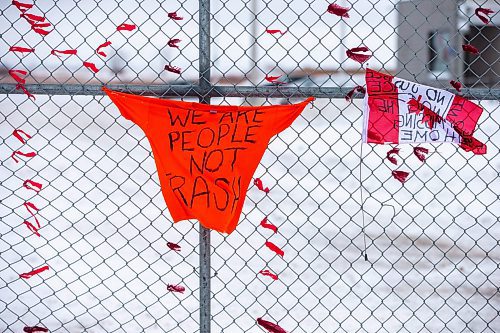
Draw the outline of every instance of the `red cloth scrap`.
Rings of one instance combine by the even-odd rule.
[[[167,43],[168,46],[171,47],[175,48],[179,48],[178,43],[182,41],[179,39],[173,38],[175,39],[170,39]]]
[[[275,225],[269,222],[268,221],[266,216],[261,222],[260,225],[265,228],[272,230],[275,233],[277,233],[278,229]]]
[[[34,217],[37,224],[38,228],[40,228],[40,224],[34,213],[30,210],[32,209],[36,211],[36,212],[40,210],[32,203],[30,202],[26,202],[23,204],[28,211],[31,215],[33,217]]]
[[[450,83],[458,92],[461,92],[462,85],[461,83],[457,81],[451,80]]]
[[[23,91],[29,98],[33,98],[34,100],[36,99],[35,96],[28,92],[28,91],[23,84],[17,84],[16,86],[16,90],[20,90],[19,89],[23,90]]]
[[[23,273],[19,275],[21,278],[28,279],[33,276],[38,274],[49,269],[49,266],[46,265],[27,273]]]
[[[22,222],[26,225],[29,230],[33,232],[36,236],[40,237],[40,235],[37,228],[31,223],[28,221],[26,221]]]
[[[349,16],[348,12],[350,9],[351,8],[341,6],[336,4],[330,4],[327,9],[328,13],[336,15],[342,17],[349,18]]]
[[[170,12],[169,14],[168,12],[168,17],[175,20],[183,20],[183,17],[178,16],[177,13],[178,12]]]
[[[271,83],[276,84],[286,84],[286,82],[282,81],[277,81],[281,76],[282,75],[278,76],[270,76],[266,75],[265,80]]]
[[[20,161],[14,156],[19,155],[27,157],[31,157],[29,158],[36,156],[36,154],[37,153],[33,152],[24,153],[20,151],[14,151],[11,155],[11,156],[17,164]]]
[[[278,325],[262,319],[263,318],[258,318],[257,321],[257,323],[271,333],[287,333],[283,328]]]
[[[26,83],[25,79],[22,78],[18,75],[16,74],[27,75],[27,71],[25,70],[20,70],[12,69],[8,71],[8,72],[11,77],[19,83],[21,84],[25,84]]]
[[[123,23],[117,27],[117,31],[131,31],[135,29],[136,29],[136,25],[131,24],[127,24]]]
[[[32,8],[33,6],[32,4],[22,3],[18,1],[14,0],[12,2],[13,6],[14,5],[23,13]]]
[[[32,48],[28,48],[16,46],[11,46],[9,49],[9,51],[14,52],[28,53],[33,52],[36,50]]]
[[[177,285],[168,284],[167,286],[167,290],[173,292],[184,293],[185,289],[183,286]]]
[[[181,250],[181,248],[178,244],[170,242],[167,242],[167,246],[172,250],[178,252],[182,251]]]
[[[19,16],[22,17],[28,20],[36,22],[43,22],[45,21],[45,17],[44,17],[37,15],[26,13],[19,14],[21,15]]]
[[[347,57],[357,62],[362,63],[363,63],[369,60],[372,56],[373,55],[368,55],[357,53],[358,52],[369,52],[370,50],[365,46],[361,46],[359,47],[353,48],[346,51],[346,53]]]
[[[491,9],[487,8],[482,8],[480,7],[475,9],[475,14],[484,24],[488,24],[489,22],[489,18],[485,15],[493,14],[495,11]]]
[[[285,31],[274,29],[266,29],[266,33],[270,34],[274,34],[273,35],[278,33],[282,35],[286,33],[287,32],[285,29]]]
[[[254,183],[255,187],[256,185],[258,189],[266,193],[266,195],[270,191],[268,187],[264,188],[263,185],[262,180],[259,178],[255,178]]]
[[[170,72],[176,73],[177,74],[181,74],[181,68],[174,66],[169,65],[165,65],[165,68],[164,69]]]
[[[409,175],[409,173],[404,171],[398,171],[394,170],[393,172],[392,170],[392,176],[396,179],[402,183],[404,183]]]
[[[94,63],[88,62],[83,62],[83,65],[87,68],[94,72],[95,73],[97,73],[99,71]]]
[[[272,273],[270,270],[266,269],[265,270],[261,270],[259,273],[265,276],[269,276],[270,277],[274,280],[278,280],[278,276],[277,275]]]
[[[22,134],[28,138],[26,139],[30,139],[32,137],[24,131],[20,129],[15,129],[13,132],[13,136],[15,137],[24,144],[26,142],[22,136],[20,135]]]
[[[101,49],[106,47],[112,44],[113,43],[109,41],[105,41],[107,42],[103,43],[97,47],[99,48],[96,49],[96,53],[104,57],[108,56],[102,51],[100,51]]]
[[[391,155],[393,155],[394,154],[399,155],[400,148],[392,148],[394,149],[389,150],[386,155],[387,158],[392,164],[397,165],[397,161],[395,157]]]
[[[270,250],[274,252],[278,255],[282,257],[284,256],[284,251],[274,244],[274,243],[267,241],[266,240],[265,244]]]
[[[59,57],[60,57],[57,53],[68,55],[75,55],[77,54],[77,50],[75,49],[69,49],[67,50],[53,50],[51,51],[51,55],[55,55]]]
[[[465,52],[467,52],[475,54],[479,54],[479,50],[474,46],[470,44],[464,44],[463,43],[462,48]]]
[[[429,152],[430,151],[426,148],[420,147],[414,147],[413,151],[416,157],[422,162],[423,162],[426,160],[426,156],[423,154],[428,154]]]
[[[42,188],[42,184],[28,179],[23,182],[23,187],[29,190],[32,190],[38,193]],[[38,189],[35,189],[36,188]]]
[[[346,101],[350,101],[352,98],[352,97],[356,91],[364,94],[366,93],[366,89],[364,87],[357,85],[359,86],[357,86],[348,92],[348,93],[345,97]]]
[[[49,330],[47,328],[38,326],[33,326],[31,327],[27,326],[25,327],[24,327],[23,331],[27,333],[42,332],[49,332]]]

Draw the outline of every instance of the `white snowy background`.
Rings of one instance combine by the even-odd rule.
[[[499,128],[499,101],[476,101],[485,109],[476,136],[488,144],[488,154],[480,156],[465,153],[452,144],[422,145],[431,151],[425,164],[416,159],[410,146],[402,146],[398,167],[384,159],[389,146],[361,145],[361,101],[317,99],[290,127],[272,140],[255,174],[272,190],[267,196],[250,185],[238,229],[228,237],[212,231],[212,332],[264,332],[255,322],[258,317],[278,323],[289,332],[377,331],[394,332],[500,332],[500,235]],[[173,224],[161,194],[149,143],[139,128],[122,117],[108,97],[36,95],[36,102],[14,94],[0,96],[0,200],[0,332],[20,332],[25,325],[47,326],[51,332],[196,332],[199,326],[199,286],[198,225],[195,220]],[[31,30],[14,5],[0,0],[1,22],[0,56],[3,69],[28,69],[28,83],[176,83],[197,80],[198,54],[197,1],[176,2],[138,1],[37,1],[33,14],[44,14],[57,29],[43,39]],[[363,83],[362,74],[352,77],[340,72],[360,68],[345,58],[345,49],[363,43],[375,52],[369,66],[391,70],[395,69],[395,3],[358,1],[347,22],[326,13],[327,1],[302,2],[266,1],[258,4],[258,68],[245,84],[263,84],[265,73],[284,74],[307,68],[341,71],[306,83],[327,86],[350,86]],[[212,44],[214,84],[226,77],[246,75],[254,69],[245,52],[254,40],[246,29],[251,20],[249,3],[212,1],[212,34],[217,36]],[[35,237],[21,222],[33,219],[22,205],[27,200],[38,206],[41,238]],[[212,104],[278,104],[286,99],[212,99]],[[9,154],[15,150],[36,151],[38,156],[15,163]],[[47,264],[51,269],[28,280],[19,279],[19,274]],[[50,57],[50,49],[78,48],[78,56]],[[10,134],[18,127],[34,136],[24,146]],[[36,52],[24,56],[7,51],[10,45],[36,47]],[[412,173],[404,186],[390,176],[394,168]],[[360,254],[364,249],[361,185],[363,189],[368,262]],[[44,185],[39,194],[21,187],[28,177]],[[263,246],[268,239],[286,251],[283,260]],[[107,59],[94,54],[96,46],[111,39]],[[264,216],[280,228],[277,234],[258,226]],[[181,78],[162,70],[167,62],[184,69]],[[137,24],[135,32],[115,32],[115,27],[123,22]],[[261,32],[267,28],[285,29],[289,32],[278,38]],[[101,71],[95,75],[81,66],[82,61],[93,61]],[[280,275],[278,282],[256,273],[266,268]],[[168,283],[186,286],[185,294],[167,292]],[[182,39],[180,50],[168,48],[165,42],[174,37]],[[179,254],[166,248],[166,241],[178,243],[183,249]],[[176,10],[184,21],[167,20],[165,13]],[[13,82],[6,73],[1,82]]]

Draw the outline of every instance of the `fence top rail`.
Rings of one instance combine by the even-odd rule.
[[[178,97],[239,97],[288,98],[310,96],[318,98],[343,98],[355,87],[295,87],[273,86],[217,86],[203,87],[196,85],[156,85],[115,84],[106,86],[113,90],[149,96]],[[106,95],[101,89],[103,85],[95,84],[86,85],[74,84],[26,84],[25,86],[30,93],[41,95]],[[461,95],[466,98],[474,100],[500,100],[500,89],[476,88],[463,88]],[[16,84],[0,84],[0,94],[23,94],[23,90],[16,90]],[[353,94],[353,98],[363,98],[365,94],[357,92]],[[453,93],[455,89],[445,89]]]

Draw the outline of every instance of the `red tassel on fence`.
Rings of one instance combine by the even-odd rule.
[[[450,83],[458,92],[461,92],[462,85],[461,83],[457,81],[451,80]]]
[[[474,46],[470,44],[464,44],[463,46],[462,44],[462,49],[466,52],[468,52],[474,54],[479,54],[479,50]]]
[[[40,228],[40,224],[34,213],[30,210],[32,209],[38,212],[39,210],[33,203],[29,202],[26,202],[23,204],[28,211],[35,220],[37,224],[38,228]]]
[[[386,157],[392,164],[397,165],[397,161],[395,157],[391,155],[395,154],[398,155],[399,155],[400,148],[393,148],[387,152]]]
[[[262,180],[259,178],[255,178],[254,183],[255,186],[261,191],[265,192],[266,194],[270,192],[269,188],[268,187],[264,188],[263,185]]]
[[[32,4],[22,3],[16,0],[13,0],[12,3],[14,5],[23,13],[24,13],[28,10],[32,8],[33,6]]]
[[[366,91],[364,87],[357,85],[359,86],[357,86],[348,92],[348,93],[345,97],[346,101],[350,101],[352,97],[356,91],[364,94]]]
[[[178,252],[182,251],[181,250],[181,247],[177,244],[175,243],[167,242],[167,246],[172,250]]]
[[[494,11],[488,8],[482,8],[480,7],[475,9],[475,14],[484,24],[488,24],[489,23],[489,19],[486,15],[492,14],[496,11]]]
[[[21,84],[17,84],[16,86],[16,90],[20,90],[19,89],[23,90],[23,91],[28,97],[29,98],[33,98],[34,100],[36,99],[35,96],[28,92],[28,91],[25,86]]]
[[[168,46],[171,47],[175,48],[179,48],[178,43],[182,41],[179,39],[170,39],[167,43]]]
[[[427,148],[419,147],[414,147],[413,151],[416,157],[422,162],[423,162],[426,160],[426,156],[423,154],[428,154],[429,150]]]
[[[266,33],[272,34],[276,34],[278,33],[282,35],[286,33],[288,31],[284,31],[275,29],[266,29]]]
[[[121,25],[117,27],[117,31],[131,31],[135,29],[136,29],[136,25],[130,24],[126,24],[125,23],[121,24]]]
[[[178,285],[174,285],[168,284],[167,286],[167,290],[173,292],[184,293],[185,289],[183,286]]]
[[[173,73],[180,74],[181,74],[181,68],[174,66],[169,65],[165,65],[165,70],[166,70]]]
[[[392,171],[392,173],[393,177],[402,183],[406,182],[407,177],[409,176],[409,173],[404,171]]]
[[[183,17],[178,16],[177,13],[178,12],[170,12],[169,14],[168,12],[168,17],[174,20],[183,20]]]
[[[87,62],[83,62],[83,65],[87,68],[88,68],[95,73],[97,73],[99,71],[94,63]]]
[[[13,69],[8,71],[9,75],[17,82],[21,84],[25,84],[26,83],[25,79],[21,78],[18,74],[25,75],[27,75],[27,71],[25,70],[19,70]]]

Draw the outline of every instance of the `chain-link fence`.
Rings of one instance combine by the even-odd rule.
[[[326,12],[330,3],[322,1],[185,1],[54,1],[47,0],[31,3],[0,1],[1,113],[0,331],[19,332],[25,327],[44,326],[52,332],[262,332],[255,319],[260,318],[277,323],[289,332],[379,331],[394,332],[500,332],[500,257],[499,106],[500,7],[496,1],[377,1],[335,2],[349,9],[347,18]],[[174,225],[162,197],[150,144],[139,127],[124,119],[101,89],[102,84],[121,91],[214,104],[251,105],[290,103],[315,95],[316,101],[286,130],[272,140],[255,174],[271,189],[268,195],[250,186],[237,230],[228,236],[201,228],[195,220]],[[355,94],[352,103],[344,100],[345,93],[363,83],[364,68],[368,67],[452,91],[449,80],[463,82],[463,95],[484,107],[477,135],[489,147],[486,155],[474,156],[451,144],[423,145],[431,150],[424,164],[415,158],[409,145],[401,147],[399,166],[395,167],[384,158],[390,146],[361,145],[362,94]],[[346,49],[366,45],[373,56],[362,66],[346,56]],[[404,185],[391,178],[391,171],[400,167],[412,173]],[[283,259],[264,247],[268,239],[285,251]],[[279,228],[278,234],[258,226],[265,216]],[[478,56],[461,51],[461,44],[473,44],[481,51]],[[474,11],[478,7],[492,9],[485,24]],[[19,275],[47,265],[49,269],[24,280]],[[17,128],[32,136],[24,143],[11,133]],[[167,283],[186,287],[185,293],[168,292]],[[278,281],[257,273],[266,268],[278,275]],[[280,76],[281,85],[269,84],[265,76]],[[181,245],[181,252],[169,250],[166,241]],[[181,68],[180,75],[164,70],[165,65]],[[135,29],[116,30],[122,23],[136,25]],[[27,70],[13,73],[26,82],[15,80],[8,70]],[[94,63],[96,73],[83,63]],[[14,46],[31,50],[9,50]]]

